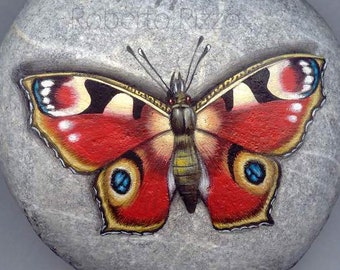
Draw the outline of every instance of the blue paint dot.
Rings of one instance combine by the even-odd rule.
[[[111,186],[115,192],[116,192],[121,195],[123,195],[127,194],[130,189],[131,185],[131,178],[127,171],[118,169],[114,171],[111,177]]]
[[[261,164],[256,161],[251,161],[247,163],[245,167],[245,174],[249,182],[255,185],[260,185],[264,180],[266,176],[266,173],[264,165]]]

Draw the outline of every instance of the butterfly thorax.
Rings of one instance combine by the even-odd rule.
[[[170,116],[170,123],[172,131],[174,135],[174,148],[172,160],[173,169],[173,173],[177,189],[182,197],[188,211],[190,213],[194,212],[198,201],[199,195],[198,189],[201,176],[201,169],[194,138],[194,134],[196,127],[196,114],[190,104],[191,98],[186,93],[185,84],[179,73],[178,78],[172,77],[170,85],[171,87],[168,94],[169,98],[169,104],[173,107]]]

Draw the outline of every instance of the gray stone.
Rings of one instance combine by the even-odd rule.
[[[168,269],[288,269],[303,255],[324,224],[340,189],[339,173],[339,112],[340,98],[337,93],[339,86],[340,51],[335,39],[321,18],[303,2],[297,1],[260,0],[250,1],[188,1],[184,3],[176,1],[99,1],[91,2],[47,0],[43,2],[30,1],[15,23],[1,48],[0,61],[1,86],[0,99],[1,126],[0,143],[0,158],[11,190],[42,240],[59,255],[78,269]],[[28,127],[26,102],[14,79],[20,77],[21,72],[66,71],[73,70],[107,74],[114,78],[120,78],[158,95],[162,95],[157,86],[137,64],[125,50],[127,43],[135,48],[142,46],[167,82],[174,68],[186,71],[194,45],[201,34],[214,47],[201,67],[191,89],[191,96],[196,95],[221,79],[242,67],[271,56],[291,52],[308,52],[325,57],[328,61],[328,67],[325,77],[326,104],[317,114],[301,149],[291,157],[280,160],[283,172],[278,195],[272,214],[276,225],[233,233],[219,233],[212,228],[206,208],[201,203],[194,215],[188,215],[177,195],[172,203],[169,219],[163,229],[151,236],[132,236],[122,235],[100,236],[101,219],[92,189],[94,176],[76,175],[62,167],[59,162]]]

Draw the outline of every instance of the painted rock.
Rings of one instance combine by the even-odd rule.
[[[42,240],[77,269],[133,269],[138,268],[209,269],[288,269],[302,256],[324,224],[339,191],[339,124],[337,120],[340,98],[336,91],[339,87],[339,49],[333,36],[325,24],[304,2],[260,1],[188,1],[184,3],[176,1],[101,1],[81,3],[77,1],[57,2],[48,0],[43,3],[30,2],[17,20],[2,47],[0,72],[1,76],[1,159],[10,188]]]

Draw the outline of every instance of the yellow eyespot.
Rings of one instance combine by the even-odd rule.
[[[254,154],[249,152],[244,151],[240,151],[237,155],[234,161],[233,167],[233,171],[235,182],[240,186],[251,193],[258,195],[263,195],[269,192],[276,183],[279,177],[279,168],[276,162],[271,159],[258,154]]]
[[[141,184],[141,171],[137,163],[133,159],[125,158],[121,158],[105,169],[101,172],[98,178],[97,183],[97,189],[99,197],[104,205],[107,203],[112,206],[116,207],[121,206],[129,206],[133,202],[136,197],[138,193],[139,188]]]

